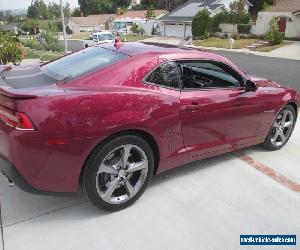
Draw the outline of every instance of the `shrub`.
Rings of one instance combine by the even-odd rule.
[[[63,51],[63,46],[58,42],[58,38],[56,34],[46,30],[42,32],[42,36],[44,40],[41,43],[43,49],[49,51],[59,51],[57,52]]]
[[[50,61],[58,58],[62,56],[62,55],[57,53],[49,52],[40,51],[30,50],[29,52],[28,50],[27,58],[34,59],[40,59],[42,61]]]
[[[281,32],[279,32],[278,27],[278,17],[273,17],[269,24],[269,29],[266,34],[265,38],[269,43],[271,45],[276,45],[282,43],[282,42],[284,38],[285,34]]]
[[[202,10],[197,13],[193,19],[192,24],[192,33],[194,37],[201,37],[205,35],[205,33],[211,31],[212,19],[211,21],[210,13],[206,10]]]
[[[41,46],[39,42],[34,38],[35,39],[25,39],[21,40],[21,42],[24,46],[29,48],[32,49],[41,49]]]
[[[69,26],[66,26],[66,33],[71,35],[72,33],[73,35],[73,30],[71,30]]]
[[[248,34],[250,33],[251,25],[249,24],[239,24],[237,28],[239,33]]]
[[[15,62],[19,62],[24,58],[26,54],[26,50],[22,44],[14,37],[8,34],[0,34],[0,58],[1,62],[5,64],[10,62],[15,63]]]
[[[211,31],[215,32],[216,31],[218,30],[219,26],[220,23],[239,24],[248,24],[250,20],[251,17],[249,13],[243,12],[240,13],[230,12],[225,9],[223,11],[219,13],[212,17],[211,24]]]
[[[141,26],[138,30],[138,34],[143,35],[145,34],[145,31]]]
[[[134,23],[132,27],[131,28],[132,33],[133,33],[137,34],[139,30],[139,26],[138,25]]]
[[[238,33],[234,33],[234,35],[233,33],[231,37],[235,40],[240,40],[241,37],[240,36]]]

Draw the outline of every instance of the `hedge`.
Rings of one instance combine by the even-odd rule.
[[[238,24],[237,29],[238,29],[238,33],[247,34],[249,34],[251,29],[251,25],[249,24]]]

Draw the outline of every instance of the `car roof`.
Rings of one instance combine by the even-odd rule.
[[[140,42],[124,42],[119,45],[115,45],[115,43],[107,43],[95,46],[115,51],[129,56],[133,56],[151,54],[155,54],[155,56],[166,56],[172,59],[196,59],[194,58],[222,61],[229,61],[221,56],[215,54],[202,51],[197,49],[177,47],[172,46],[168,45],[153,44]]]

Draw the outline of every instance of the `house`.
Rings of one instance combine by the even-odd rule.
[[[278,23],[279,31],[284,32],[286,37],[294,38],[296,37],[300,38],[300,0],[274,0],[272,7],[265,11],[259,12],[257,17],[256,24],[251,28],[251,33],[258,35],[262,35],[266,33],[269,27],[269,24],[273,17],[278,17],[279,19]]]
[[[107,30],[111,28],[112,27],[109,27],[110,22],[114,19],[115,15],[116,14],[103,14],[101,15],[92,15],[85,17],[70,17],[68,22],[67,25],[72,30],[74,34],[82,32],[90,32],[100,30]]]
[[[230,4],[237,0],[191,0],[180,6],[173,11],[160,18],[159,20],[161,24],[161,35],[166,36],[183,37],[192,36],[192,31],[191,27],[193,18],[198,12],[205,9],[209,11],[213,15],[217,14],[223,10],[223,8],[229,9]],[[247,0],[245,0],[244,8],[247,12],[252,4]]]
[[[168,12],[165,10],[154,10],[155,16],[156,17],[152,20],[147,20],[146,16],[147,10],[134,10],[130,11],[126,11],[125,13],[116,15],[113,21],[113,31],[126,34],[131,33],[131,29],[134,23],[138,25],[144,29],[147,35],[151,35],[151,33],[153,26],[156,21],[157,24],[157,19],[158,19],[166,14]]]

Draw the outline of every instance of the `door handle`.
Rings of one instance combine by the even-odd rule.
[[[188,111],[194,112],[200,109],[201,105],[199,103],[193,102],[191,103],[193,104],[187,105],[185,109]]]

